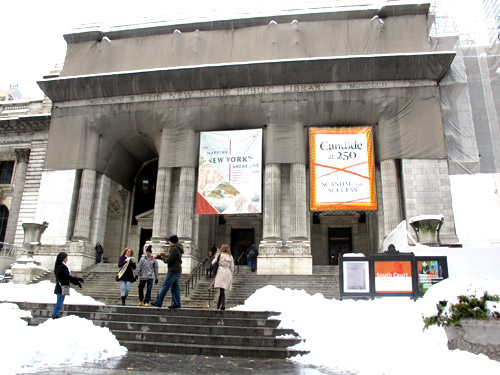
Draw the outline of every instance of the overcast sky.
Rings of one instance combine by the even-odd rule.
[[[212,0],[184,0],[176,2],[161,0],[89,0],[83,1],[61,0],[27,0],[23,1],[3,1],[0,13],[0,23],[2,31],[2,46],[0,50],[0,90],[8,90],[11,84],[18,84],[20,90],[25,96],[42,97],[42,93],[35,82],[41,79],[58,64],[63,65],[66,47],[63,35],[84,24],[102,23],[106,24],[146,22],[152,20],[185,18],[194,17],[221,18],[233,16],[240,14],[306,8],[320,8],[325,7],[366,4],[382,4],[384,0]],[[458,0],[470,4],[470,0]]]

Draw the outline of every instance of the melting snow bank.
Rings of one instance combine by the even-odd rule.
[[[322,294],[310,295],[303,290],[280,289],[273,286],[267,286],[260,289],[234,310],[261,311],[276,311],[281,313],[278,317],[281,321],[280,327],[294,329],[304,341],[293,348],[311,351],[307,355],[293,357],[292,361],[305,364],[326,367],[340,373],[366,375],[420,375],[425,372],[440,374],[468,375],[472,373],[485,374],[500,374],[500,363],[492,360],[483,355],[476,355],[462,351],[450,351],[447,347],[447,338],[443,328],[434,326],[424,331],[423,311],[431,309],[426,305],[434,303],[434,298],[424,298],[414,301],[406,297],[389,297],[372,300],[334,300],[325,299]],[[442,285],[443,291],[432,296],[446,294],[444,289],[451,288],[453,282]]]
[[[54,293],[55,284],[47,280],[35,284],[31,284],[27,285],[23,284],[5,283],[0,283],[0,301],[19,302],[30,302],[56,304],[56,296]],[[91,297],[82,295],[72,284],[71,286],[70,295],[65,298],[64,304],[104,305],[104,303],[95,300]]]
[[[55,366],[71,366],[91,362],[95,362],[126,354],[127,349],[121,346],[109,329],[96,326],[89,320],[74,316],[69,316],[54,320],[50,319],[38,326],[29,326],[22,318],[31,316],[30,312],[20,310],[17,305],[9,303],[0,303],[0,329],[2,333],[2,339],[0,343],[0,353],[2,353],[2,375],[40,371],[40,370]]]

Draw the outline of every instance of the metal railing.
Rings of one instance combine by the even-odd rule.
[[[245,256],[246,252],[242,252],[238,258],[237,257],[236,264],[236,268],[238,274],[240,271],[241,259]]]
[[[185,296],[188,297],[190,290],[194,288],[194,287],[198,282],[204,275],[204,264],[203,262],[199,264],[198,264],[191,273],[185,282]]]
[[[23,249],[22,247],[16,246],[15,245],[4,242],[0,242],[0,256],[2,257],[6,257],[17,258],[17,254],[18,250],[22,251]]]
[[[215,294],[215,289],[214,287],[215,279],[211,284],[209,288],[208,289],[208,306],[210,307],[211,302],[214,300]]]

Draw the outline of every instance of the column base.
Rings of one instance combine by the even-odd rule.
[[[48,269],[42,266],[40,262],[31,257],[20,257],[16,262],[11,268],[12,282],[16,284],[28,284],[35,279],[49,271]]]
[[[312,275],[312,256],[309,241],[287,241],[286,244],[279,240],[277,241],[262,241],[259,245],[259,255],[257,259],[257,275]]]

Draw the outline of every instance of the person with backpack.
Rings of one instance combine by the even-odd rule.
[[[257,250],[254,246],[254,244],[252,244],[247,250],[246,254],[247,262],[252,272],[255,272],[256,268],[256,263],[258,255],[258,251]]]

